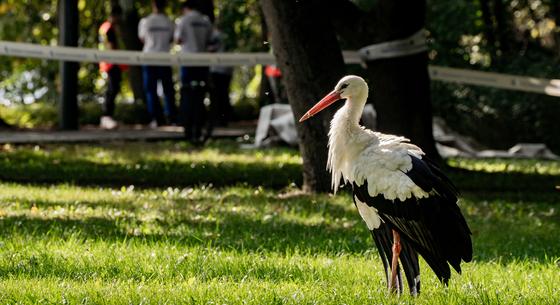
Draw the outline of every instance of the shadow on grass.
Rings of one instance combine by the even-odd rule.
[[[134,185],[144,187],[182,187],[209,184],[221,186],[244,184],[279,189],[291,184],[302,185],[302,165],[292,163],[240,162],[221,162],[203,161],[189,162],[153,160],[142,160],[135,163],[112,163],[104,164],[74,157],[67,158],[55,157],[45,154],[37,154],[27,151],[21,151],[17,153],[0,153],[0,179],[4,181],[31,183],[69,183],[79,185],[92,185],[113,186]],[[555,189],[560,183],[560,175],[551,175],[532,173],[492,173],[454,168],[450,168],[447,173],[461,191],[477,191],[492,192],[496,191],[533,192],[559,192]],[[233,148],[223,148],[227,152]],[[246,158],[251,158],[250,152]]]
[[[560,194],[556,188],[560,183],[560,175],[540,174],[536,173],[488,172],[469,170],[457,168],[451,168],[447,172],[450,178],[453,182],[461,191],[496,192],[546,192],[551,193],[556,192]]]
[[[237,214],[229,213],[218,220],[203,220],[183,219],[176,221],[164,223],[157,221],[153,223],[144,223],[132,218],[122,218],[114,220],[100,217],[91,217],[79,219],[43,218],[20,216],[3,217],[0,221],[1,236],[5,240],[22,236],[40,239],[45,238],[55,238],[59,239],[72,238],[109,241],[113,242],[126,240],[130,242],[163,243],[185,246],[209,246],[226,250],[234,249],[239,251],[262,252],[274,252],[285,253],[296,249],[303,252],[320,253],[362,252],[371,248],[370,237],[365,229],[359,230],[326,224],[310,225],[289,221],[278,217],[274,217],[263,220],[256,220]]]
[[[0,179],[4,181],[39,183],[70,183],[78,185],[97,185],[112,186],[133,185],[149,187],[181,187],[205,184],[212,184],[216,186],[223,186],[244,183],[254,186],[261,186],[273,188],[282,188],[292,183],[301,184],[301,166],[296,164],[277,164],[258,162],[253,163],[233,162],[187,162],[150,160],[139,162],[135,164],[120,164],[116,163],[102,164],[80,159],[74,159],[62,160],[43,155],[27,154],[21,156],[12,154],[8,156],[0,157]]]

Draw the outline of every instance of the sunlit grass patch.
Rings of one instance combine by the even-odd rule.
[[[245,183],[250,185],[280,188],[291,184],[301,182],[301,159],[294,149],[240,149],[236,142],[222,141],[212,143],[200,149],[181,142],[145,143],[141,142],[121,143],[111,143],[95,145],[76,144],[32,146],[19,146],[5,145],[0,153],[0,178],[4,180],[24,182],[66,182],[78,184],[111,185],[171,186],[175,187],[194,186],[205,184],[228,185]]]
[[[519,159],[477,159],[459,158],[449,159],[448,163],[452,166],[475,171],[481,171],[491,173],[521,173],[530,174],[553,175],[560,175],[560,162],[552,160]]]

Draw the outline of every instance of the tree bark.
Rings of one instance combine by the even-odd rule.
[[[386,59],[368,63],[367,75],[372,84],[373,92],[372,96],[374,105],[377,112],[377,129],[382,132],[406,136],[415,144],[422,148],[429,157],[436,162],[441,162],[441,157],[436,148],[433,135],[430,81],[427,66],[427,53],[423,53],[400,58]]]
[[[283,74],[289,101],[291,105],[296,119],[300,117],[316,102],[325,94],[331,90],[339,79],[344,73],[344,63],[333,27],[325,16],[324,3],[319,0],[300,1],[296,0],[261,0],[262,9],[269,29],[277,63]],[[327,149],[327,132],[332,115],[332,110],[321,113],[302,124],[296,123],[304,167],[303,175],[304,179],[304,190],[322,192],[330,190],[330,174],[326,173]]]
[[[123,18],[121,26],[121,39],[126,49],[131,50],[141,50],[143,46],[137,35],[138,28],[138,24],[140,20],[138,13],[133,0],[112,0],[118,2],[123,9]],[[145,100],[142,71],[141,66],[129,66],[128,76],[129,80],[129,85],[133,93],[135,102],[143,105]]]
[[[552,0],[550,6],[551,4],[551,14],[553,17],[556,25],[560,25],[560,0]],[[556,58],[560,58],[560,30],[555,30],[553,36],[554,34],[554,48],[556,52]]]
[[[486,37],[487,44],[491,52],[492,59],[494,59],[496,55],[496,41],[494,27],[494,22],[493,17],[491,13],[489,1],[484,0],[480,0],[479,2],[482,15],[482,19],[484,24],[484,33]]]
[[[514,46],[513,34],[511,30],[513,28],[509,20],[513,19],[508,10],[504,5],[503,0],[494,0],[494,6],[493,6],[496,23],[496,32],[499,45],[500,54],[499,54],[498,58],[503,59],[504,55],[511,52]]]
[[[375,60],[367,62],[366,77],[370,82],[371,93],[370,98],[374,105],[377,113],[377,129],[381,132],[405,136],[411,139],[413,143],[421,147],[431,159],[437,162],[441,162],[441,157],[436,148],[433,136],[430,84],[427,52],[417,54],[393,58]],[[406,38],[423,28],[425,24],[426,1],[396,0],[379,0],[373,8],[368,12],[361,11],[348,0],[337,0],[338,4],[333,6],[330,15],[334,18],[337,31],[346,47],[358,49],[367,45]],[[346,16],[341,18],[335,16]]]
[[[204,1],[200,1],[200,12],[209,17],[210,21],[213,23],[215,22],[214,5],[214,4],[213,0],[202,0]]]
[[[270,83],[265,73],[266,65],[261,65],[261,79],[259,91],[259,97],[258,99],[260,108],[266,105],[271,104],[274,100],[273,96],[272,96]],[[261,25],[261,30],[262,52],[270,52],[270,45],[268,42],[269,33],[262,9],[259,9],[259,13]]]

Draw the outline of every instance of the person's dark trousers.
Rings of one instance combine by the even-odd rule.
[[[152,120],[156,120],[159,126],[165,124],[164,114],[169,123],[176,123],[177,110],[175,102],[175,93],[172,76],[172,69],[168,66],[143,66],[143,73],[144,87],[146,95],[146,99],[148,112]],[[157,87],[158,81],[161,81],[164,93],[165,107],[163,111],[157,93]]]
[[[232,74],[220,73],[211,73],[210,76],[211,81],[210,100],[211,100],[210,109],[212,124],[213,126],[218,125],[225,126],[232,118],[233,113],[233,109],[230,103],[229,93],[229,89],[232,77]]]
[[[121,69],[117,65],[113,65],[107,73],[108,77],[108,82],[107,89],[105,93],[105,100],[103,104],[103,115],[112,117],[114,114],[115,104],[115,100],[117,96],[120,91],[122,75]]]
[[[204,99],[208,89],[208,85],[209,71],[208,67],[181,67],[181,80],[182,84],[181,93],[181,104],[180,104],[185,136],[188,141],[195,142],[200,142],[202,139],[202,132],[206,119],[206,109],[204,103]]]

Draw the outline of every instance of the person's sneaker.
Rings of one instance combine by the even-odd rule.
[[[148,124],[149,128],[154,129],[158,128],[158,124],[156,120],[152,120],[149,124],[149,126]]]
[[[100,120],[100,128],[110,130],[114,129],[118,127],[118,123],[112,117],[108,116],[102,116]]]

